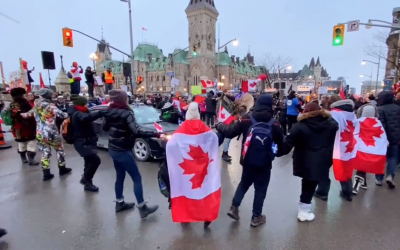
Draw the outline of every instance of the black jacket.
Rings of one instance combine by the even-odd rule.
[[[212,97],[213,96],[208,96],[205,101],[206,103],[206,112],[209,113],[214,113],[215,115],[216,111],[217,102],[216,98]]]
[[[252,123],[248,113],[239,120],[235,121],[228,125],[222,123],[218,124],[216,128],[218,132],[227,138],[231,139],[238,136],[242,135],[242,148],[247,136],[248,136],[248,131],[252,124]],[[278,156],[282,155],[281,151],[284,138],[284,136],[279,123],[275,122],[272,128],[272,134],[274,143],[278,145]],[[265,123],[269,122],[272,117],[272,110],[270,111],[266,110],[260,111],[253,110],[251,113],[256,121],[261,122],[265,122]],[[240,163],[243,166],[243,159],[241,156]],[[272,168],[272,161],[270,166],[267,167]]]
[[[299,122],[294,125],[289,135],[285,139],[283,150],[285,154],[289,154],[294,146],[293,161],[293,175],[309,180],[322,181],[329,179],[329,170],[333,163],[332,159],[333,155],[333,150],[336,133],[338,129],[338,125],[331,117],[330,112],[322,110],[305,113],[298,117]]]
[[[109,138],[109,142],[108,149],[116,151],[129,151],[133,148],[136,138],[145,137],[153,137],[158,136],[158,133],[147,131],[143,131],[138,125],[135,120],[134,114],[132,110],[127,106],[126,107],[116,108],[111,107],[106,111],[105,116],[105,120],[103,124],[103,130],[108,132]]]
[[[381,122],[387,135],[388,140],[390,146],[397,145],[400,141],[400,107],[394,103],[394,96],[392,91],[384,91],[379,93],[377,103],[378,103],[378,107],[379,119]]]
[[[89,83],[94,83],[94,77],[95,73],[92,71],[90,71],[86,70],[85,73],[86,82]]]
[[[94,129],[93,122],[104,115],[104,111],[94,111],[85,113],[77,110],[73,105],[68,108],[68,114],[72,121],[73,130],[74,136],[74,146],[75,150],[79,153],[81,157],[85,157],[90,155],[97,154],[97,142],[98,138],[96,134]]]

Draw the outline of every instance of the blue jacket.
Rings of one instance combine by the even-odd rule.
[[[287,111],[287,115],[297,116],[299,113],[298,108],[300,104],[297,98],[292,98],[294,99],[287,99],[286,101]]]

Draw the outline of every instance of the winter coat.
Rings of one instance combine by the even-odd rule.
[[[104,111],[99,110],[101,111],[84,112],[77,110],[76,106],[71,106],[68,110],[68,114],[72,121],[73,132],[74,138],[74,147],[81,157],[91,156],[89,155],[97,154],[97,142],[98,138],[96,133],[94,129],[93,122],[104,115]]]
[[[36,140],[36,122],[33,117],[26,119],[21,116],[21,113],[25,113],[33,109],[27,100],[24,99],[18,102],[14,101],[10,103],[10,111],[13,123],[12,128],[12,132],[16,142],[24,142],[34,140]]]
[[[90,71],[86,70],[85,73],[86,82],[89,83],[94,83],[94,74],[96,74],[92,71]]]
[[[323,110],[305,113],[298,117],[298,121],[292,128],[289,135],[285,139],[283,146],[284,153],[288,155],[294,146],[293,161],[293,175],[309,180],[322,181],[326,180],[329,176],[329,170],[333,163],[332,159],[333,155],[333,150],[336,133],[338,129],[338,125],[331,117],[330,112]]]
[[[215,114],[216,112],[217,101],[214,97],[210,96],[208,96],[205,101],[206,103],[206,111],[207,113],[211,113]]]
[[[44,99],[40,98],[35,100],[35,104],[33,109],[26,113],[21,115],[25,117],[34,116],[36,120],[37,126],[37,130],[36,137],[39,142],[56,146],[62,144],[62,139],[56,124],[56,117],[63,119],[67,118],[68,114],[63,112],[59,109],[58,109],[56,105],[49,100]]]
[[[392,91],[383,91],[378,94],[378,107],[379,119],[381,122],[387,135],[388,140],[390,146],[397,145],[400,141],[400,107],[394,103],[394,96]]]
[[[251,120],[248,113],[240,119],[231,123],[232,124],[227,124],[219,123],[216,128],[219,133],[226,138],[232,139],[238,136],[242,135],[242,148],[240,152],[242,152],[244,143],[248,135],[249,129],[252,125]],[[284,137],[282,130],[278,122],[275,122],[272,127],[272,131],[273,141],[278,147],[278,156],[282,155],[281,150]],[[253,110],[251,113],[254,118],[257,122],[263,122],[268,123],[272,117],[272,109],[268,110],[259,111]],[[241,156],[240,163],[243,167],[243,159]],[[268,168],[272,168],[272,161],[271,164]]]
[[[133,147],[136,139],[142,137],[154,137],[158,136],[158,133],[147,131],[143,131],[138,125],[135,120],[134,113],[128,106],[124,107],[114,108],[111,106],[105,113],[104,117],[105,121],[103,125],[103,130],[108,132],[109,138],[109,142],[108,149],[116,151],[130,151]]]

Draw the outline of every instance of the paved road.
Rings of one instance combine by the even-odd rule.
[[[0,226],[8,229],[9,233],[0,244],[0,249],[25,250],[105,250],[113,249],[181,250],[217,250],[248,249],[253,250],[270,249],[323,250],[334,249],[340,250],[399,249],[400,207],[399,191],[393,191],[371,185],[369,191],[364,191],[351,203],[342,201],[338,195],[339,184],[334,181],[328,203],[319,200],[313,201],[315,205],[316,220],[311,223],[299,223],[296,219],[297,212],[296,208],[300,192],[300,180],[292,175],[290,157],[285,157],[274,161],[273,173],[264,208],[268,223],[258,228],[250,228],[250,224],[253,190],[249,191],[241,208],[241,221],[235,222],[226,216],[234,192],[240,178],[241,168],[237,163],[231,164],[221,163],[223,199],[219,219],[211,224],[209,230],[204,230],[202,224],[181,225],[172,223],[166,199],[160,194],[156,183],[157,163],[141,163],[140,168],[143,178],[145,197],[149,202],[159,204],[160,208],[156,214],[144,220],[140,220],[137,209],[116,215],[114,211],[114,183],[115,173],[109,157],[105,151],[100,152],[102,163],[94,181],[100,188],[100,194],[84,193],[83,188],[79,183],[83,161],[68,144],[66,148],[68,166],[73,168],[73,173],[60,179],[57,175],[52,181],[43,183],[41,179],[42,175],[40,168],[21,165],[15,145],[12,149],[0,151]],[[129,201],[134,200],[131,180],[126,180],[125,199]],[[230,155],[239,153],[237,140],[232,143]],[[54,156],[51,167],[56,172]]]

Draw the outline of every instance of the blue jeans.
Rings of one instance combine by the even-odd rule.
[[[387,155],[387,159],[386,174],[388,176],[390,175],[394,178],[397,166],[398,156],[398,150],[397,145],[393,145],[388,147],[386,157]],[[383,181],[384,175],[376,175],[376,180],[381,181]]]
[[[105,94],[109,94],[109,90],[110,92],[113,88],[113,84],[105,84]]]
[[[75,94],[77,95],[79,94],[81,89],[80,88],[80,80],[74,80],[74,82],[70,84],[71,90],[71,94]]]
[[[229,147],[231,139],[225,138],[223,144],[223,152],[227,152],[229,151]]]
[[[138,204],[144,203],[143,192],[142,179],[137,165],[134,159],[133,153],[130,151],[118,151],[108,150],[109,154],[113,160],[114,166],[116,171],[115,194],[117,200],[123,199],[123,190],[125,177],[127,172],[129,174],[134,184],[133,187],[135,196]]]
[[[255,190],[254,194],[253,209],[253,217],[259,217],[262,213],[263,204],[265,199],[270,179],[271,173],[271,169],[267,168],[253,168],[249,166],[243,166],[243,170],[241,180],[236,190],[234,197],[232,201],[232,206],[239,207],[244,197],[250,186],[254,184],[254,188]]]

